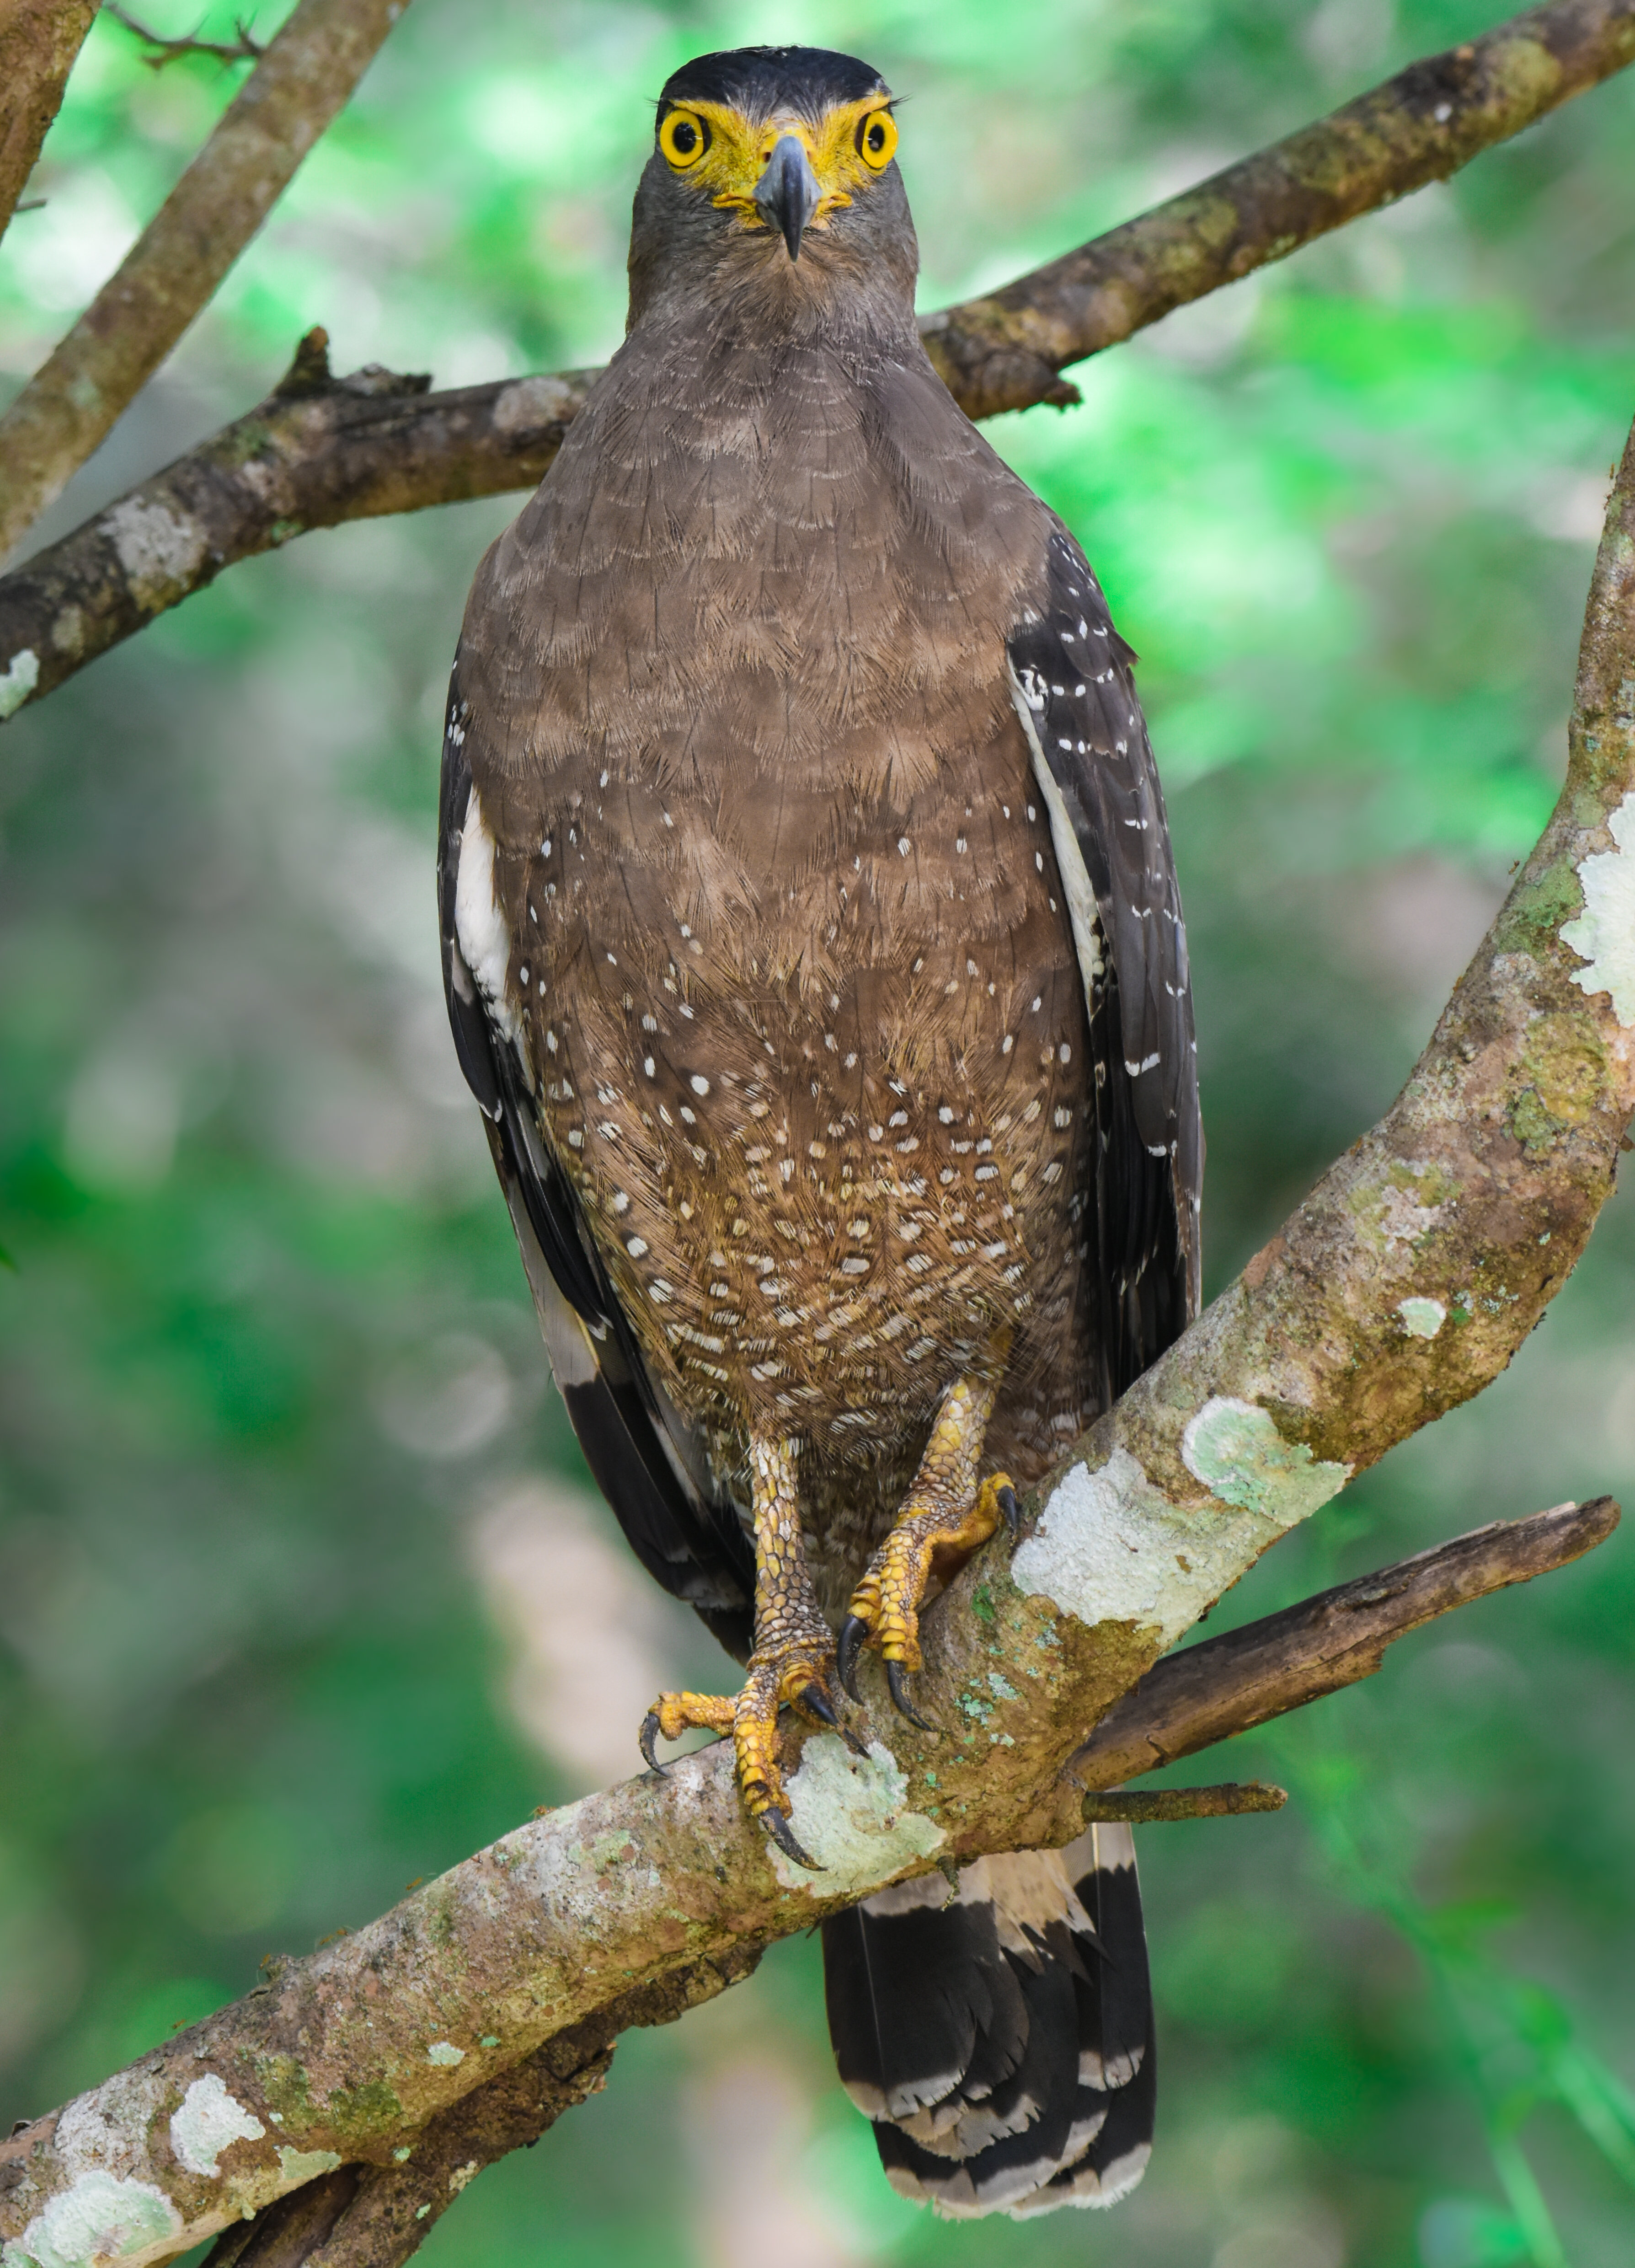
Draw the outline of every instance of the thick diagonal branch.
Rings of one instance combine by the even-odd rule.
[[[0,232],[3,235],[40,153],[47,132],[60,107],[68,76],[97,12],[97,0],[0,0]]]
[[[208,302],[302,161],[346,100],[408,0],[300,0],[171,195],[113,277],[0,420],[0,558],[8,554],[93,449]]]
[[[1067,1767],[1072,1781],[1094,1789],[1214,1743],[1377,1670],[1388,1646],[1433,1618],[1486,1594],[1565,1565],[1606,1539],[1618,1521],[1617,1506],[1602,1498],[1489,1527],[1159,1663],[1117,1707]],[[670,2021],[752,1970],[762,1949],[759,1939],[737,1943],[728,1962],[682,1970],[613,2001],[438,2114],[413,2138],[407,2160],[341,2168],[223,2235],[206,2268],[398,2268],[474,2173],[509,2150],[527,2144],[603,2082],[620,2030]],[[1277,1808],[1281,1791],[1229,1788],[1199,1804],[1086,1798],[1086,1815],[1211,1816]]]
[[[1551,0],[1458,48],[1419,63],[1341,110],[993,294],[923,319],[927,347],[958,401],[971,416],[1074,397],[1058,372],[1188,302],[1457,168],[1635,59],[1635,0]],[[398,400],[388,409],[351,393],[277,395],[0,582],[0,718],[47,691],[232,564],[312,528],[535,485],[596,373],[578,371]]]

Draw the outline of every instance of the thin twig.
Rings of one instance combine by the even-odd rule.
[[[923,319],[927,348],[968,415],[1074,398],[1058,372],[1185,303],[1460,166],[1635,59],[1635,0],[1551,0],[1463,47],[1419,63],[1344,109],[992,295]],[[313,528],[536,485],[596,373],[575,371],[436,394],[384,416],[338,400],[313,416],[275,397],[0,582],[0,719],[47,691],[232,564]]]
[[[245,19],[235,19],[235,40],[231,42],[209,41],[194,34],[177,36],[160,35],[139,21],[114,0],[103,0],[103,11],[155,52],[142,57],[144,63],[156,71],[185,56],[198,55],[224,64],[259,61],[267,51],[267,43],[255,40]]]
[[[1256,1781],[1197,1787],[1136,1792],[1093,1790],[1085,1796],[1081,1815],[1086,1823],[1121,1822],[1134,1825],[1275,1812],[1287,1804],[1287,1792],[1280,1787]]]
[[[0,558],[11,550],[101,439],[209,299],[310,150],[343,105],[408,0],[299,0],[198,154],[108,284],[0,419]]]
[[[2,236],[37,160],[47,132],[60,106],[69,73],[97,13],[97,0],[0,0],[0,232]]]

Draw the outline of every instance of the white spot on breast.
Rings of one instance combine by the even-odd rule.
[[[710,1090],[710,1084],[708,1079],[699,1074],[695,1074],[691,1077],[689,1083],[693,1092],[700,1097],[708,1095]]]

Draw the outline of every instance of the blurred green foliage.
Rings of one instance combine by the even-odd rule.
[[[530,1606],[494,1506],[575,1469],[476,1121],[455,1079],[438,1000],[429,865],[442,680],[472,566],[512,507],[503,502],[318,535],[233,574],[6,729],[0,749],[0,2051],[7,2117],[40,2110],[253,1983],[258,1959],[360,1921],[527,1814],[591,1782],[569,1688],[538,1707],[523,1692]],[[1182,314],[1081,372],[1085,406],[989,429],[1083,537],[1140,651],[1191,923],[1210,1160],[1206,1251],[1218,1285],[1393,1094],[1559,781],[1578,624],[1609,467],[1635,401],[1635,79],[1611,83],[1456,178]],[[1617,1539],[1589,1563],[1409,1640],[1376,1682],[1254,1738],[1229,1769],[1287,1778],[1286,1815],[1155,1830],[1142,1838],[1164,2072],[1159,2149],[1143,2190],[1115,2214],[949,2229],[894,2200],[827,2068],[813,1946],[777,1948],[753,1982],[676,2029],[621,2044],[608,2092],[464,2196],[426,2248],[432,2268],[648,2262],[1129,2263],[1129,2268],[1625,2268],[1635,2232],[1635,1763],[1631,1552]],[[770,37],[861,49],[905,97],[901,156],[921,232],[927,306],[1006,278],[1489,21],[1469,0],[1085,0],[591,4],[417,0],[345,114],[167,370],[52,515],[55,534],[264,392],[310,323],[330,328],[337,364],[432,369],[439,385],[598,360],[619,336],[627,205],[662,80],[689,53]],[[1217,1613],[1237,1619],[1482,1520],[1635,1481],[1635,1222],[1620,1199],[1544,1327],[1490,1393],[1406,1447],[1272,1556]],[[26,213],[0,249],[0,385],[20,383],[149,216],[238,82],[199,61],[154,72],[106,18],[87,43]],[[725,1673],[682,1610],[615,1591],[598,1644],[695,1682]],[[198,0],[147,0],[161,29],[194,29]]]

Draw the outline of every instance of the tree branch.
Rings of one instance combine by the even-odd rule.
[[[1619,1522],[1619,1506],[1603,1496],[1578,1506],[1566,1504],[1514,1523],[1494,1522],[1372,1575],[1340,1585],[1287,1610],[1166,1657],[1109,1710],[1064,1771],[1088,1791],[1111,1787],[1214,1745],[1378,1671],[1388,1646],[1426,1622],[1492,1592],[1566,1565],[1606,1541]]]
[[[1455,48],[1420,61],[1338,111],[996,293],[958,306],[925,326],[927,346],[950,388],[973,418],[1076,396],[1055,374],[1198,298],[1461,168],[1476,156],[1635,60],[1635,0],[1551,0]]]
[[[267,43],[256,40],[244,18],[235,21],[235,39],[230,42],[204,40],[195,34],[171,37],[156,33],[113,0],[102,0],[106,12],[152,51],[141,59],[156,72],[187,55],[199,55],[224,64],[260,61],[267,51]]]
[[[0,0],[0,237],[4,233],[40,153],[47,132],[60,107],[68,76],[97,12],[97,0]]]
[[[39,2198],[53,2171],[72,2172],[87,2210],[136,2212],[88,2176],[146,2182],[156,2198],[213,2189],[216,2204],[176,2228],[158,2221],[130,2262],[165,2257],[227,2223],[208,2268],[395,2268],[480,2167],[529,2142],[603,2082],[619,2031],[671,2021],[752,1970],[766,1944],[846,1900],[797,1889],[780,1898],[739,1875],[740,1850],[723,1851],[708,1877],[728,1876],[714,1953],[665,1968],[680,1877],[649,1874],[650,1845],[633,1849],[632,1806],[667,1808],[673,1797],[645,1779],[546,1816],[420,1893],[383,1922],[279,1973],[246,2000],[173,2040],[102,2089],[0,2144],[0,2233],[14,2237],[24,2264],[53,2236]],[[1061,1836],[1085,1816],[1185,1817],[1277,1808],[1282,1791],[1251,1788],[1119,1797],[1079,1788],[1107,1776],[1109,1756],[1138,1771],[1225,1738],[1286,1707],[1370,1673],[1395,1638],[1486,1592],[1566,1564],[1611,1534],[1617,1507],[1602,1499],[1492,1527],[1159,1664],[1117,1710],[1117,1750],[1097,1736],[1071,1760],[1059,1784]],[[621,1948],[605,1945],[575,2021],[556,2021],[564,2004],[539,1999],[537,1956],[541,1929],[574,1935],[596,1904],[625,1898],[640,1883],[648,1918],[620,1925]],[[732,1845],[755,1844],[737,1809],[722,1749],[678,1768],[687,1798],[733,1822]],[[369,2030],[369,2058],[319,2112],[296,2074],[316,2075],[346,2030]],[[400,2003],[406,1943],[445,1973],[436,2021]],[[520,2054],[502,2036],[523,2005],[539,2039]],[[233,2164],[220,2181],[188,2180],[199,2162],[231,2152]],[[653,1972],[629,1984],[633,1954]]]
[[[9,553],[101,439],[209,300],[305,156],[343,105],[408,0],[299,0],[202,150],[116,273],[0,420],[0,461],[6,472],[0,507],[0,558]]]
[[[1077,398],[1059,369],[1120,340],[1171,310],[1460,166],[1635,59],[1635,0],[1551,0],[1463,47],[1421,62],[1337,113],[992,295],[923,319],[927,350],[970,416]],[[45,692],[233,564],[312,528],[536,485],[597,373],[579,371],[433,394],[407,379],[392,396],[386,372],[363,372],[333,393],[326,365],[293,392],[288,380],[269,400],[0,582],[0,719]]]

